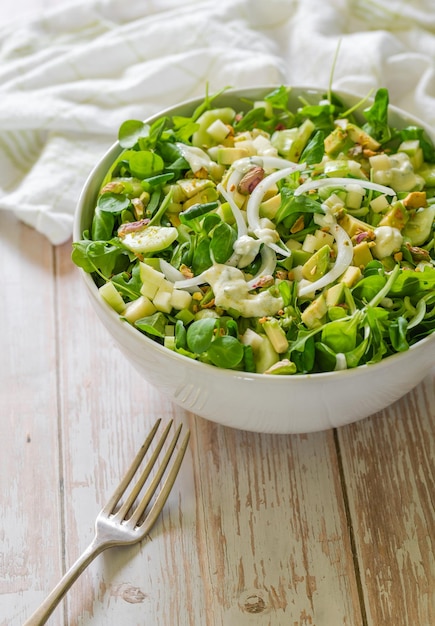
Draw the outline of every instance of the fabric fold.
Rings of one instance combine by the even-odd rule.
[[[410,4],[385,0],[366,3],[361,0],[241,0],[188,0],[181,5],[178,0],[126,3],[121,0],[89,0],[66,4],[26,22],[12,23],[0,29],[0,209],[14,211],[18,217],[44,234],[54,244],[64,243],[71,237],[73,215],[81,189],[92,167],[116,139],[119,125],[126,119],[143,119],[184,100],[227,87],[248,87],[262,84],[328,87],[335,57],[338,52],[332,83],[333,87],[354,91],[363,96],[382,85],[389,89],[392,103],[401,106],[430,125],[435,123],[435,14],[428,0]]]

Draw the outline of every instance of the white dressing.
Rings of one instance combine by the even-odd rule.
[[[242,317],[251,317],[274,316],[283,306],[283,301],[281,297],[276,297],[266,290],[262,292],[254,294],[250,293],[248,285],[242,272],[236,268],[222,264],[215,264],[204,272],[204,277],[211,286],[215,297],[216,306],[226,309],[234,309],[238,311]]]

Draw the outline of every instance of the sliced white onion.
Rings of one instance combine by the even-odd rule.
[[[311,295],[316,291],[331,283],[344,273],[351,263],[353,258],[353,246],[350,238],[344,229],[336,223],[331,228],[330,232],[334,235],[335,240],[337,244],[337,257],[334,265],[330,271],[314,282],[299,283],[298,296],[301,297]]]
[[[253,289],[258,282],[260,278],[267,276],[273,276],[276,266],[276,254],[269,246],[263,245],[263,246],[260,252],[262,259],[262,263],[260,268],[256,275],[251,279],[247,283],[249,290]]]
[[[255,188],[249,198],[247,205],[247,212],[248,226],[253,232],[260,228],[259,219],[259,208],[264,195],[268,189],[281,179],[285,178],[296,170],[301,168],[296,163],[291,166],[277,171],[265,177]]]
[[[295,190],[294,195],[298,196],[313,189],[318,189],[322,187],[335,186],[345,186],[353,184],[357,184],[364,188],[373,190],[388,195],[393,196],[397,194],[392,188],[366,180],[357,178],[336,178],[332,177],[328,178],[315,180],[310,180],[302,184]]]
[[[237,231],[238,237],[242,236],[247,234],[247,226],[244,218],[242,213],[240,209],[236,203],[233,196],[233,192],[225,189],[221,182],[216,187],[218,192],[222,195],[229,204],[236,222],[237,227]]]
[[[198,287],[199,285],[207,283],[207,269],[205,271],[198,275],[191,278],[186,278],[182,280],[178,280],[174,282],[174,288],[179,289],[185,289],[189,290],[194,287]]]
[[[181,282],[185,285],[186,280],[190,280],[168,262],[163,259],[160,259],[160,268],[166,279],[173,283],[177,283]],[[186,287],[189,292],[194,292],[200,289],[196,286],[192,286],[190,287]]]

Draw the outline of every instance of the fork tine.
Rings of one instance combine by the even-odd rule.
[[[150,474],[152,469],[156,463],[157,459],[166,440],[173,422],[173,420],[170,420],[156,445],[154,451],[133,487],[129,495],[114,516],[119,520],[123,520],[128,514],[147,479]]]
[[[159,494],[156,499],[147,515],[143,525],[140,528],[142,535],[147,534],[153,526],[162,510],[170,493],[182,463],[188,444],[191,432],[187,430],[171,468],[168,473],[164,481]],[[174,442],[170,454],[166,453],[164,462],[168,456],[165,467],[160,474],[163,474],[164,470],[168,464],[177,440],[181,431],[182,425],[179,426],[176,436],[174,436]],[[138,510],[142,509],[142,514],[149,502],[148,493],[146,493],[143,499],[139,504]],[[140,517],[135,514],[135,526]],[[145,506],[141,506],[145,500],[146,502]]]
[[[131,465],[112,495],[102,510],[102,513],[109,515],[112,514],[121,497],[129,485],[153,440],[161,422],[160,417],[154,425],[152,429],[136,455]]]
[[[153,496],[156,491],[159,484],[171,458],[180,435],[182,425],[180,424],[176,431],[154,476],[150,484],[142,498],[135,509],[131,517],[128,521],[129,525],[134,528],[139,522]]]

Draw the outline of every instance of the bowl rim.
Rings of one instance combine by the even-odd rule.
[[[375,363],[365,364],[352,368],[322,372],[288,375],[275,375],[222,368],[191,358],[171,350],[148,337],[124,320],[107,304],[98,295],[98,289],[91,275],[78,267],[90,295],[94,297],[101,310],[126,332],[132,335],[132,339],[142,342],[148,347],[168,357],[202,370],[206,368],[215,376],[255,382],[266,381],[271,385],[282,384],[283,379],[288,384],[290,380],[304,381],[333,379],[358,376],[366,372],[373,373],[375,369],[379,371],[391,365],[393,361],[400,360],[427,344],[435,341],[435,331],[409,347],[406,351],[394,353]],[[76,205],[73,222],[73,243],[82,240],[81,219],[88,190],[96,173],[105,161],[123,150],[117,139],[109,147],[89,173],[84,183]],[[281,86],[277,84],[266,85],[262,84],[249,87],[228,89],[219,94],[216,99],[242,98],[254,93],[267,93]],[[205,96],[197,96],[167,107],[144,119],[144,123],[150,123],[165,115],[169,115],[180,108],[194,107],[203,102]],[[435,133],[424,121],[393,104],[389,104],[389,111],[423,128],[433,138]],[[356,99],[366,106],[373,102],[373,96],[365,97],[348,90],[331,88],[338,97]],[[293,91],[317,95],[327,92],[326,88],[298,85],[283,85]]]

